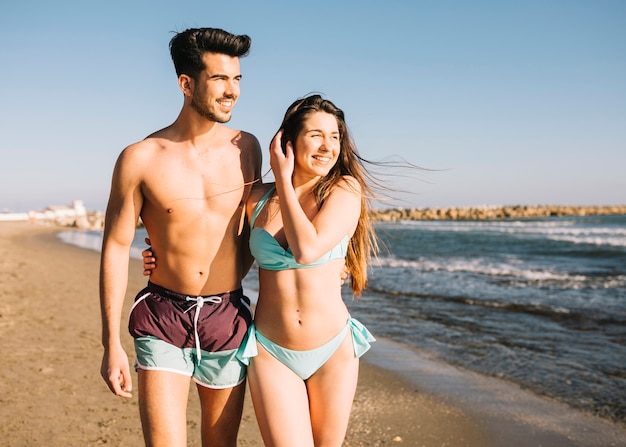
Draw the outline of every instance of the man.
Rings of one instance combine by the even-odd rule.
[[[244,205],[254,182],[260,180],[261,158],[259,143],[253,135],[226,127],[240,92],[239,84],[241,77],[239,59],[248,53],[251,41],[248,36],[231,34],[219,29],[203,28],[183,30],[170,41],[170,50],[184,98],[182,109],[173,124],[124,149],[118,159],[113,173],[111,191],[106,213],[100,273],[103,355],[101,374],[113,394],[131,398],[132,383],[128,359],[120,340],[121,313],[127,285],[129,252],[139,217],[145,226],[155,252],[160,254],[158,268],[153,271],[147,287],[138,294],[129,321],[129,328],[135,342],[140,414],[146,446],[186,446],[186,412],[190,377],[196,382],[202,409],[202,446],[235,446],[242,412],[245,387],[245,367],[234,357],[251,321],[249,301],[241,292],[241,280],[252,263],[248,252]]]

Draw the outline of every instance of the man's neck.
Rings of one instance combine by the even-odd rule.
[[[188,110],[183,109],[175,121],[172,126],[183,139],[202,143],[201,142],[213,139],[221,124],[206,118],[200,115],[195,111],[187,109]]]

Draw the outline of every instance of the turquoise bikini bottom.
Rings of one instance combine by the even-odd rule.
[[[237,358],[244,364],[249,365],[251,358],[258,355],[257,342],[262,346],[275,358],[289,368],[302,379],[305,380],[312,376],[317,370],[323,366],[339,347],[343,341],[348,330],[351,332],[355,357],[360,357],[371,348],[370,343],[376,340],[365,326],[355,319],[349,318],[345,327],[335,336],[331,340],[319,347],[311,350],[301,351],[288,349],[276,344],[261,334],[256,328],[254,324],[251,325],[246,336],[237,354]]]

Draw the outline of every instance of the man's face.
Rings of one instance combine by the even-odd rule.
[[[227,123],[231,118],[232,111],[240,93],[239,83],[241,78],[239,58],[215,53],[205,53],[202,58],[207,68],[199,74],[197,82],[194,82],[191,105],[198,114],[212,121],[220,123]]]

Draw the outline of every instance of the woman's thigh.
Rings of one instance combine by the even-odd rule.
[[[358,380],[359,359],[355,356],[350,331],[341,345],[333,355],[307,382],[312,429],[316,447],[327,446],[341,446],[345,436]]]
[[[248,371],[248,381],[252,399],[258,423],[265,445],[274,447],[313,446],[313,439],[310,418],[308,397],[305,382],[292,371],[266,351],[262,346],[258,343],[258,355],[252,359]]]

